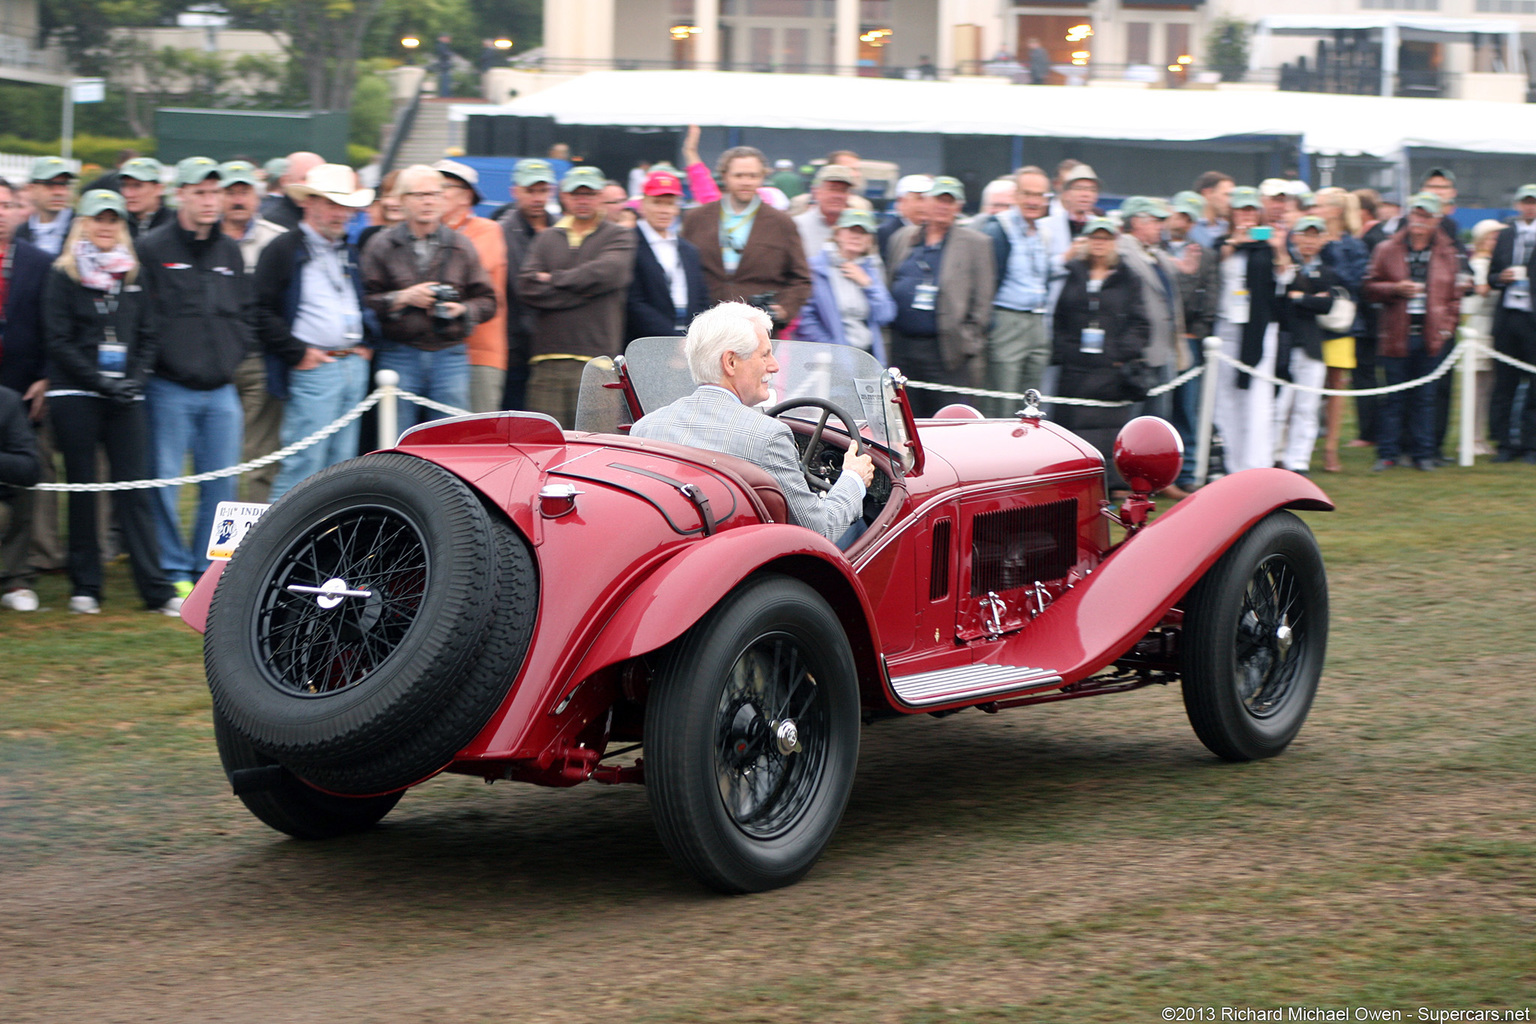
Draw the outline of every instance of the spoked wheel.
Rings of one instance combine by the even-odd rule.
[[[526,653],[537,612],[539,580],[528,544],[508,522],[487,510],[467,484],[437,465],[400,453],[380,453],[332,467],[304,481],[256,522],[236,551],[214,594],[205,641],[205,665],[216,711],[256,749],[304,779],[335,793],[373,795],[412,784],[442,768],[482,727],[507,693]]]
[[[1327,579],[1315,540],[1305,524],[1289,512],[1278,511],[1260,521],[1210,569],[1187,597],[1183,647],[1183,693],[1187,714],[1199,738],[1213,752],[1227,760],[1242,761],[1273,756],[1283,751],[1305,722],[1323,668],[1328,630]]]
[[[857,678],[849,645],[833,609],[807,585],[781,576],[766,576],[745,584],[672,648],[648,699],[645,732],[647,788],[661,837],[670,854],[706,884],[725,892],[761,891],[792,883],[809,870],[831,837],[845,807],[856,766],[859,722]]]

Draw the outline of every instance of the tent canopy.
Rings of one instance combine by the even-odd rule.
[[[657,71],[597,71],[503,105],[455,104],[449,115],[457,120],[472,115],[549,117],[562,124],[658,127],[709,126],[1097,139],[1127,141],[1203,141],[1240,136],[1296,136],[1308,154],[1393,158],[1408,146],[1492,153],[1536,154],[1536,104],[1244,90],[1165,90],[1025,86],[985,80],[942,82],[788,74],[665,70]]]

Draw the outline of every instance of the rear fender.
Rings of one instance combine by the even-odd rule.
[[[873,612],[868,596],[845,556],[831,542],[811,531],[773,523],[728,530],[690,545],[648,577],[619,606],[568,678],[578,682],[615,663],[652,652],[679,638],[749,576],[763,572],[778,572],[807,582],[833,606],[848,637],[866,695],[878,695],[881,690]]]
[[[1284,470],[1258,469],[1223,477],[1183,500],[1118,547],[1092,573],[1049,606],[1044,613],[985,657],[986,662],[1049,667],[1067,684],[1093,674],[1119,658],[1152,629],[1234,542],[1263,517],[1280,508],[1329,512],[1334,506],[1321,489],[1305,478]]]

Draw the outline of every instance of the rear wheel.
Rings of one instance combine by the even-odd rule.
[[[850,792],[857,761],[859,713],[856,671],[849,645],[834,610],[805,583],[779,576],[765,576],[743,585],[694,628],[670,652],[649,695],[645,722],[646,784],[660,836],[669,853],[707,885],[731,893],[761,891],[793,883],[810,870],[836,829]]]
[[[1304,523],[1290,512],[1276,511],[1255,525],[1206,572],[1187,597],[1183,644],[1183,694],[1187,715],[1200,740],[1214,753],[1227,760],[1244,761],[1274,756],[1284,750],[1305,722],[1324,665],[1328,626],[1328,594],[1323,562],[1314,537]]]
[[[373,827],[399,802],[404,791],[370,797],[342,797],[319,791],[301,781],[290,772],[284,770],[268,788],[255,792],[240,794],[240,799],[255,817],[275,830],[303,840],[332,839],[365,831]],[[226,774],[274,766],[276,762],[262,754],[215,711],[213,716],[216,743]]]

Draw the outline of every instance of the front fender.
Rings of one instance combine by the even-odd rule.
[[[749,575],[780,563],[789,575],[804,575],[796,566],[811,563],[824,576],[829,570],[842,577],[860,605],[863,621],[873,629],[873,612],[866,593],[845,556],[828,540],[810,530],[778,524],[763,524],[729,530],[689,545],[635,588],[613,614],[568,679],[581,680],[610,665],[655,650],[677,639]],[[839,603],[826,586],[816,586],[835,606]],[[858,648],[862,639],[849,629],[850,639]],[[838,609],[846,621],[852,609]]]
[[[1325,511],[1335,508],[1324,492],[1309,480],[1286,470],[1258,469],[1222,477],[1183,500],[1117,548],[1090,576],[1056,600],[1043,614],[986,658],[987,662],[1048,667],[1068,683],[1090,676],[1123,655],[1168,612],[1239,537],[1266,515],[1280,508]]]

